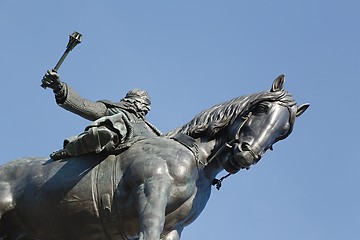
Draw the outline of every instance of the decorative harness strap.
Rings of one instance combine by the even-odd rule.
[[[200,159],[199,158],[199,149],[195,139],[185,134],[181,133],[176,133],[175,135],[170,138],[178,142],[190,150],[193,154],[195,158],[196,163],[199,164],[199,162],[202,166],[206,166],[208,164]]]

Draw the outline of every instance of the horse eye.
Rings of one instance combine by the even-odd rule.
[[[269,108],[268,106],[261,104],[259,104],[256,109],[255,111],[259,113],[267,113],[267,112]]]

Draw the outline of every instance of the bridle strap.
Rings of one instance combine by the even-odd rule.
[[[180,133],[177,133],[169,139],[172,139],[176,141],[184,146],[190,150],[193,154],[195,158],[196,163],[199,164],[199,163],[204,166],[208,165],[207,164],[205,161],[205,163],[200,160],[199,157],[199,149],[195,139],[185,134],[178,132]]]

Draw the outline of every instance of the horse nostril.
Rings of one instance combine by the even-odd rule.
[[[240,151],[243,152],[249,152],[253,158],[255,164],[256,163],[262,158],[261,154],[256,154],[251,147],[249,143],[245,142],[241,143],[240,147]]]
[[[245,142],[244,141],[241,145],[241,150],[244,151],[249,151],[251,149],[249,144]]]

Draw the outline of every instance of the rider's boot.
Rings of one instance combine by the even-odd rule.
[[[102,127],[93,127],[84,132],[74,139],[68,142],[63,149],[56,151],[49,156],[53,159],[57,160],[65,158],[72,156],[77,156],[95,152],[95,153],[99,153],[105,149],[109,150],[114,149],[118,142],[118,138],[116,134],[105,127],[101,126]]]
[[[58,160],[63,159],[71,156],[70,155],[65,149],[59,149],[61,150],[54,151],[54,152],[50,154],[50,158],[54,160]]]

